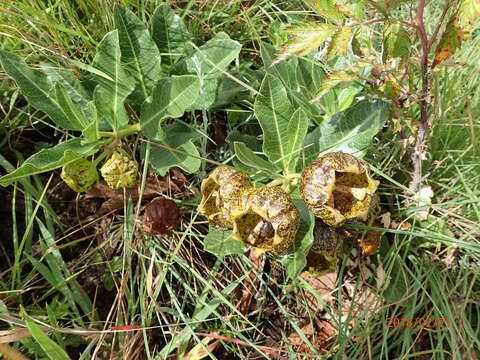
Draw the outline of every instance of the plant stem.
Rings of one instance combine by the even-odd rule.
[[[102,137],[109,137],[119,139],[129,136],[138,132],[142,129],[140,123],[136,123],[125,128],[112,132],[104,132],[100,131],[99,130],[98,135]]]

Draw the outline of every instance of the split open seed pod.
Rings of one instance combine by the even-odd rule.
[[[317,277],[329,272],[333,272],[337,270],[339,253],[344,240],[344,236],[341,231],[337,228],[326,225],[322,220],[318,219],[316,221],[314,232],[314,238],[312,246],[307,255],[306,271],[312,275]]]
[[[201,185],[201,191],[202,197],[201,202],[198,208],[199,212],[206,216],[210,223],[217,227],[225,229],[230,229],[234,226],[231,220],[231,214],[232,210],[238,210],[242,203],[243,193],[245,189],[250,188],[252,184],[248,175],[240,171],[228,166],[219,166],[211,172],[208,178],[204,179]]]
[[[62,170],[60,175],[63,181],[72,189],[77,192],[85,192],[89,190],[98,180],[98,173],[95,164],[83,158],[81,158],[63,166]]]
[[[244,193],[242,206],[232,212],[233,229],[232,236],[248,247],[253,247],[262,251],[269,251],[278,254],[288,249],[294,242],[300,223],[300,214],[287,193],[279,187],[262,187],[248,189]]]
[[[100,169],[102,176],[109,187],[113,189],[129,188],[135,186],[138,170],[138,164],[122,149],[117,149],[114,153],[104,164]]]
[[[314,162],[304,169],[301,177],[300,190],[303,199],[308,207],[315,215],[323,220],[327,225],[334,226],[340,225],[349,219],[357,219],[366,220],[370,209],[372,198],[380,182],[371,177],[367,162],[358,159],[352,155],[340,152],[332,152],[320,157]]]

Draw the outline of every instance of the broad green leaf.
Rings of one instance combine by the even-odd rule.
[[[239,241],[231,237],[231,231],[224,231],[216,228],[212,226],[209,226],[209,231],[204,240],[204,250],[205,250],[217,256],[236,255],[240,255],[244,253],[246,249],[243,247]]]
[[[311,22],[306,22],[304,23],[298,23],[289,25],[282,30],[286,35],[288,39],[289,39],[272,64],[274,65],[291,57],[294,55],[303,56],[315,51],[330,37],[334,34],[337,29],[337,26],[325,23]]]
[[[474,26],[476,22],[480,17],[480,0],[461,0],[461,3],[458,15],[458,24],[462,27],[470,26]]]
[[[290,172],[295,172],[297,160],[300,154],[299,150],[303,147],[304,139],[307,133],[309,122],[308,118],[304,111],[300,108],[298,108],[290,119],[287,130],[290,137],[288,147],[288,152],[290,155],[288,159],[288,168]]]
[[[342,24],[345,18],[341,12],[340,13],[338,5],[332,0],[305,0],[306,3],[312,7],[312,9],[325,19],[338,25]]]
[[[308,209],[305,204],[301,199],[294,199],[293,202],[299,211],[301,219],[299,229],[296,235],[295,245],[291,251],[282,258],[281,262],[286,267],[288,278],[294,279],[299,275],[306,265],[306,256],[313,242],[313,234],[315,223],[315,219],[312,213]]]
[[[323,122],[319,127],[320,131],[319,150],[322,153],[335,151],[339,151],[352,154],[361,158],[367,149],[371,144],[372,139],[383,126],[388,118],[389,110],[389,104],[380,100],[367,100],[359,103],[342,112],[336,114]]]
[[[173,76],[169,78],[161,79],[153,91],[152,97],[148,98],[142,105],[140,122],[142,127],[142,131],[147,138],[152,139],[157,138],[160,126],[163,120],[169,117],[174,118],[182,116],[185,111],[190,108],[199,96],[200,82],[197,77],[189,75]]]
[[[192,37],[185,25],[181,17],[174,12],[168,4],[161,4],[154,13],[152,20],[152,36],[160,51],[162,58],[162,62],[166,64],[170,64],[174,63],[174,59],[185,53],[185,44],[192,39]]]
[[[452,18],[447,25],[445,30],[437,46],[434,59],[432,66],[433,67],[451,57],[455,52],[461,45],[463,41],[467,39],[467,32],[461,29],[457,24],[454,17]]]
[[[411,44],[410,36],[408,32],[401,23],[397,22],[395,23],[386,24],[384,30],[384,46],[382,56],[384,63],[389,59],[399,57],[405,59],[409,57],[410,50]]]
[[[248,166],[252,168],[266,172],[270,174],[274,174],[280,172],[280,169],[272,163],[264,159],[257,155],[242,142],[234,142],[234,150],[235,154],[239,161]]]
[[[53,84],[43,72],[39,70],[35,70],[27,66],[23,60],[17,56],[4,51],[0,49],[0,63],[9,76],[13,78],[30,104],[34,107],[44,112],[58,125],[64,129],[73,130],[82,130],[88,123],[78,122],[77,118],[70,118],[59,103],[55,95]]]
[[[81,139],[74,139],[58,144],[48,149],[44,149],[25,160],[22,165],[12,172],[0,178],[0,186],[7,186],[16,181],[24,177],[49,171],[63,166],[81,157],[87,157],[97,152],[102,144],[100,141],[85,144],[81,144]]]
[[[29,319],[27,315],[23,312],[23,316],[27,317],[26,322],[27,327],[35,341],[39,344],[42,349],[47,357],[52,360],[70,360],[70,358],[64,349],[48,337],[42,330],[34,321]]]
[[[281,81],[271,75],[267,74],[260,89],[260,94],[255,98],[254,109],[255,115],[259,122],[262,129],[264,138],[263,150],[271,162],[278,161],[284,171],[288,169],[288,151],[290,134],[288,132],[288,126],[290,119],[294,113],[294,109],[287,96],[286,90]]]
[[[125,109],[125,100],[134,89],[134,79],[123,70],[121,62],[121,55],[118,35],[118,31],[116,30],[109,33],[103,38],[98,47],[97,53],[93,61],[92,66],[106,74],[112,79],[111,81],[101,76],[95,76],[99,84],[95,90],[94,95],[96,107],[99,115],[104,117],[114,130],[124,127],[128,124],[129,118]]]
[[[194,141],[200,138],[206,136],[194,124],[190,124],[177,121],[173,122],[175,123],[162,126],[155,141],[161,143],[167,144],[167,145],[175,148],[185,144],[189,141]]]
[[[227,34],[220,32],[216,36],[200,47],[190,56],[178,62],[174,73],[181,74],[195,74],[200,80],[201,85],[200,92],[200,96],[193,107],[196,109],[207,109],[213,105],[217,96],[221,82],[221,78],[225,75],[221,71],[226,71],[229,65],[239,54],[241,48],[241,44],[231,39]]]
[[[133,76],[136,82],[136,88],[131,97],[139,104],[150,95],[155,82],[162,77],[160,62],[161,60],[159,51],[149,32],[145,26],[132,11],[121,5],[115,5],[114,10],[114,15],[115,25],[118,30],[122,64],[130,75]]]
[[[151,144],[150,153],[150,164],[155,171],[163,177],[171,167],[175,166],[179,167],[188,173],[195,173],[200,168],[201,164],[200,155],[195,145],[190,140],[177,148],[167,149]]]
[[[67,117],[73,121],[79,124],[88,124],[89,122],[86,117],[82,108],[78,103],[74,103],[67,92],[65,88],[60,81],[55,84],[55,95],[58,103]]]
[[[336,32],[334,33],[330,42],[328,46],[327,53],[327,60],[330,60],[337,56],[342,55],[347,55],[348,51],[348,45],[351,38],[353,34],[352,30],[350,26],[343,26],[338,28]]]

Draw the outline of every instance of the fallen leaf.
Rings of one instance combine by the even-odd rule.
[[[316,294],[307,291],[305,295],[307,300],[308,305],[315,311],[323,309],[323,304],[319,303],[318,298],[323,300],[328,303],[333,301],[335,299],[333,295],[334,291],[336,288],[337,272],[330,272],[325,274],[318,277],[312,275],[304,271],[300,276],[311,285]]]
[[[220,343],[218,340],[212,343],[213,344],[208,344],[215,338],[211,337],[205,337],[202,341],[193,347],[186,356],[181,359],[184,360],[200,360],[207,357],[218,345]],[[218,335],[218,333],[214,333],[211,335]],[[206,345],[207,349],[204,349]]]

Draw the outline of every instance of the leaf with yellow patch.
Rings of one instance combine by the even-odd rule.
[[[306,3],[311,6],[314,11],[328,21],[339,25],[343,24],[345,17],[340,11],[336,3],[332,0],[305,0]]]
[[[330,60],[337,56],[342,55],[346,55],[348,51],[348,44],[352,36],[352,31],[351,27],[343,26],[344,27],[339,27],[332,37],[327,52],[327,59]]]
[[[442,37],[437,47],[432,67],[436,67],[435,66],[451,57],[454,53],[461,45],[462,41],[466,40],[466,32],[461,29],[457,24],[455,18],[452,18],[447,25]]]
[[[338,70],[340,71],[335,71],[326,76],[316,94],[314,99],[309,102],[312,103],[319,101],[329,90],[338,85],[343,84],[349,84],[358,79],[353,73],[342,70]]]
[[[303,23],[299,23],[290,25],[284,28],[282,32],[287,35],[288,40],[281,51],[279,53],[277,58],[272,62],[272,66],[293,56],[293,55],[302,56],[306,55],[318,49],[328,38],[334,34],[337,29],[337,26],[323,23],[307,22]]]

